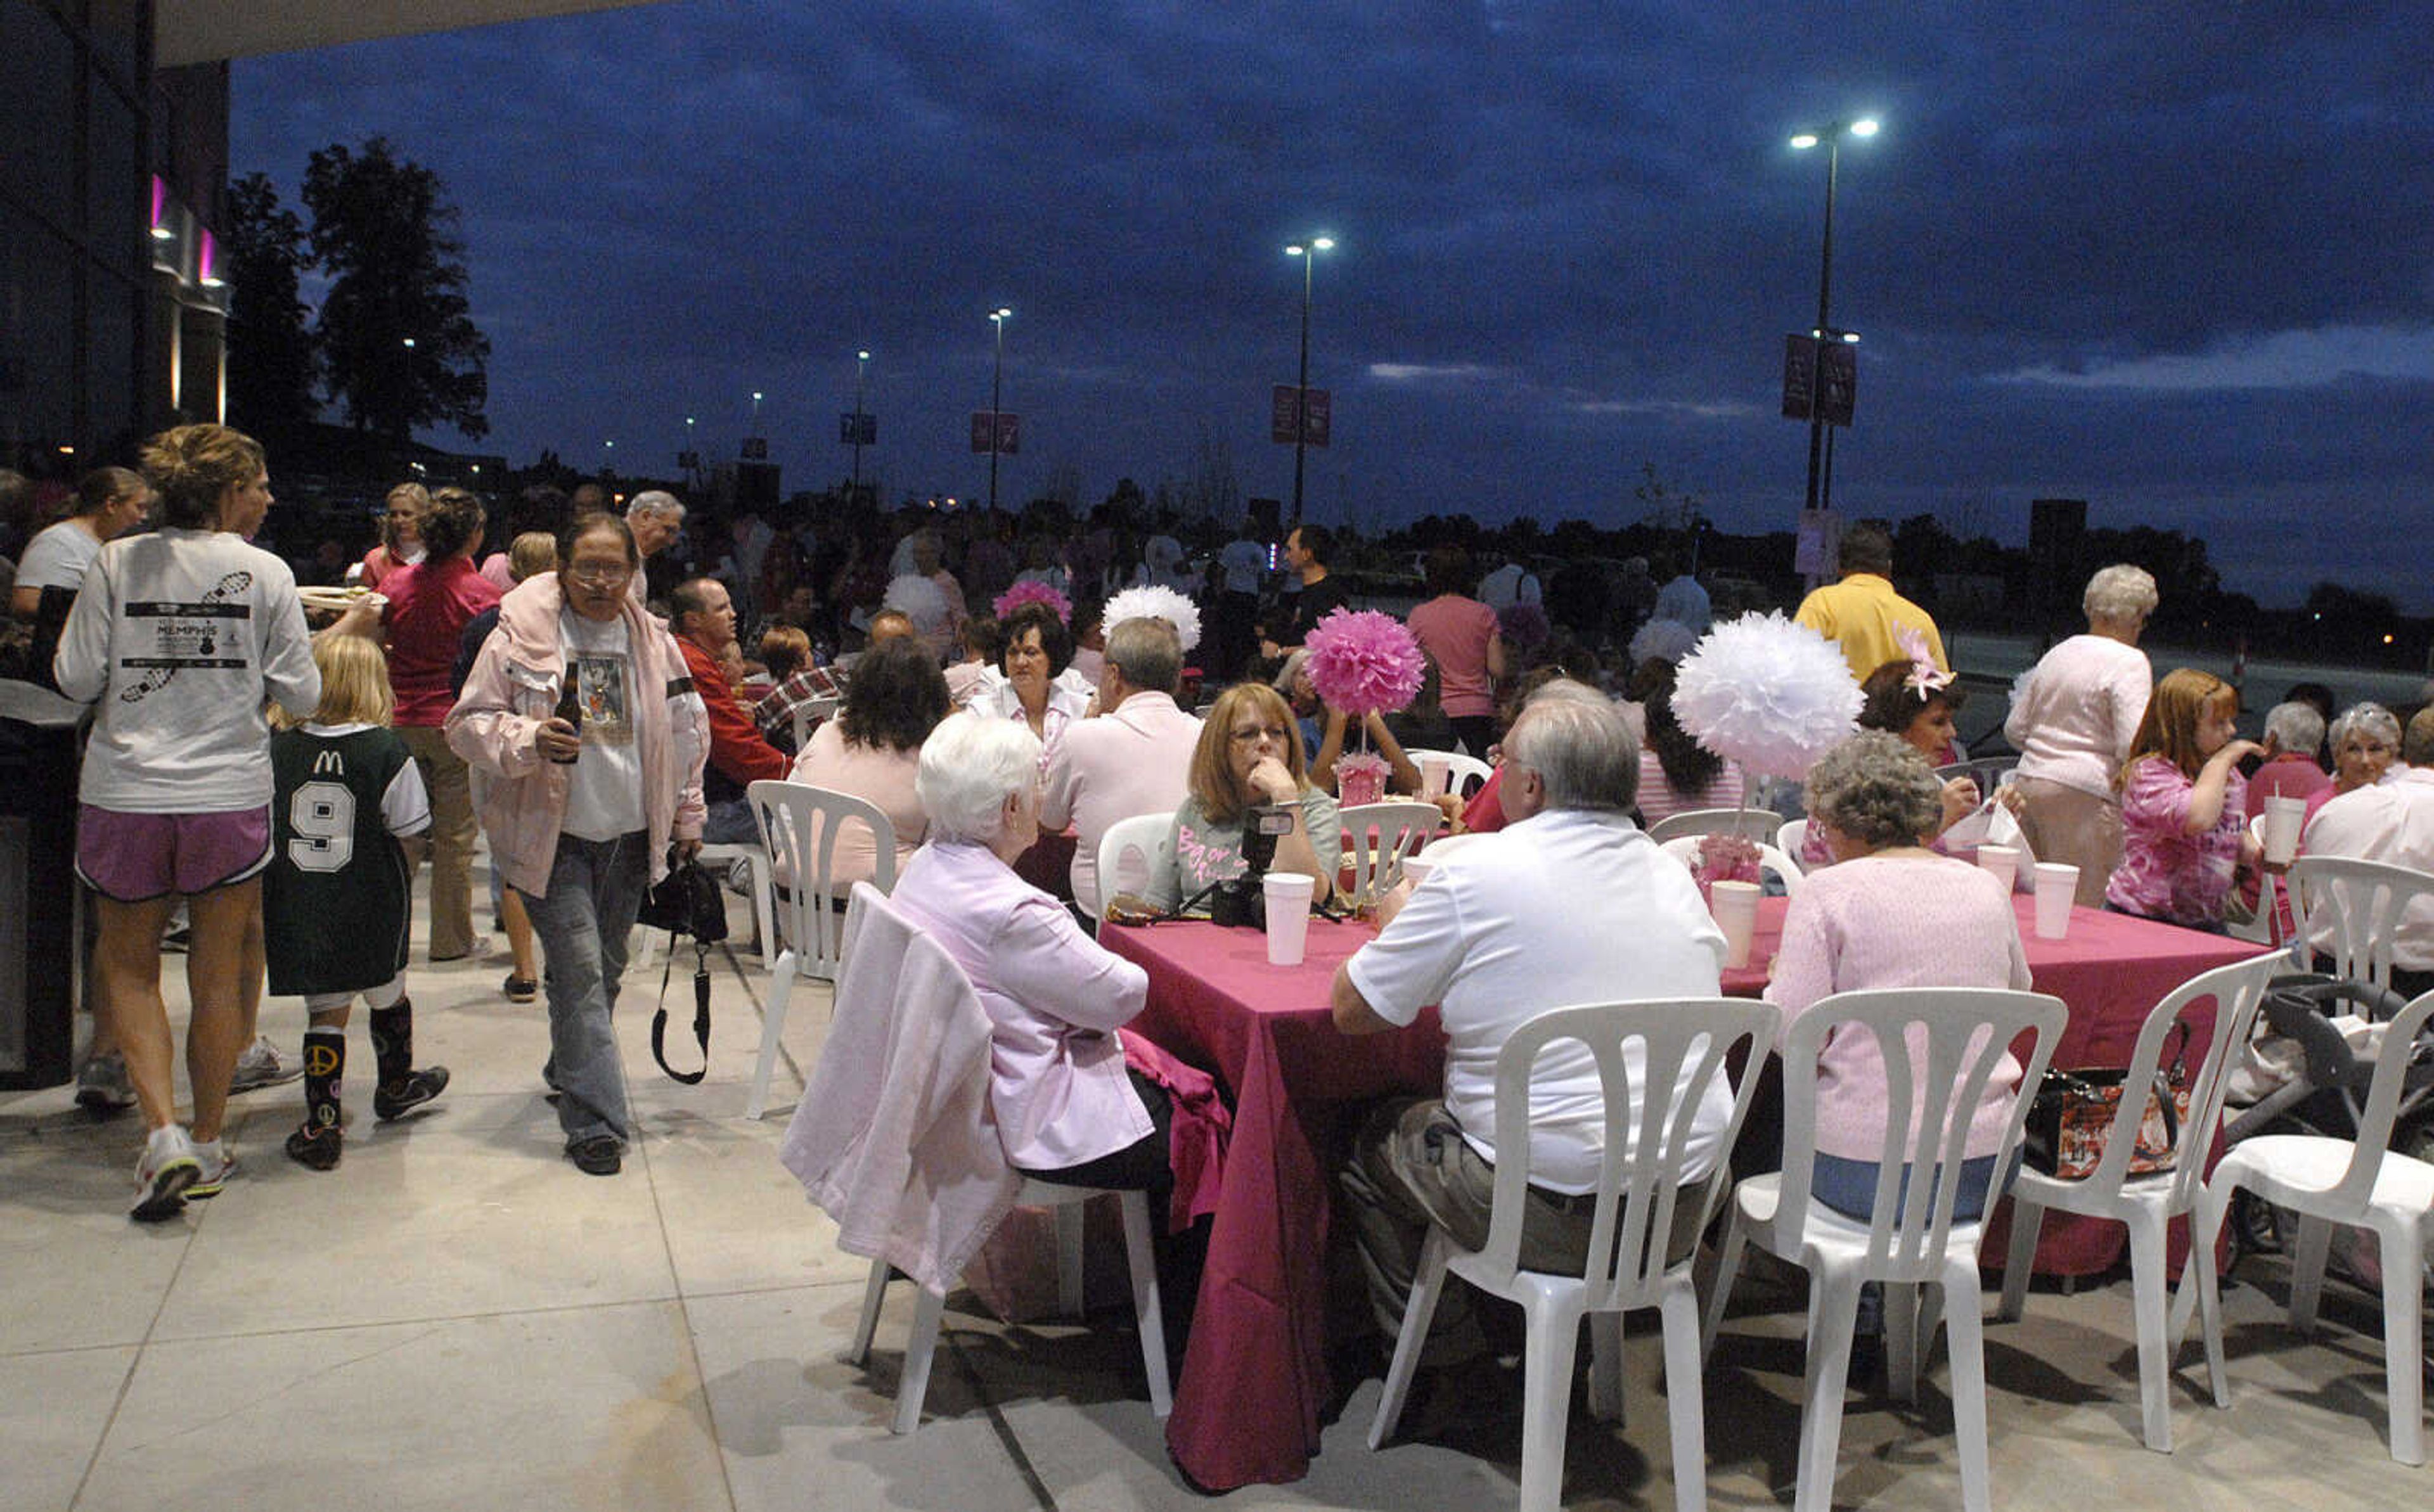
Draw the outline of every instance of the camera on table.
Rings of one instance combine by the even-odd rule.
[[[1296,809],[1290,806],[1264,804],[1251,807],[1244,813],[1242,850],[1246,866],[1243,875],[1213,884],[1209,892],[1210,919],[1221,926],[1265,929],[1263,877],[1274,861],[1278,839],[1292,831]]]

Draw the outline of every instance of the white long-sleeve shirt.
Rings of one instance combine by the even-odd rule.
[[[231,534],[186,529],[167,529],[105,545],[88,571],[55,656],[54,672],[62,694],[98,706],[80,777],[80,802],[125,813],[215,813],[266,807],[274,794],[266,699],[307,718],[318,705],[320,686],[292,572],[283,561]]]

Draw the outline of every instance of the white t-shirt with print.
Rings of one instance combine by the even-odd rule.
[[[610,841],[646,826],[636,717],[638,687],[628,628],[622,618],[602,623],[564,610],[560,616],[560,637],[566,658],[564,675],[574,678],[582,712],[582,748],[571,774],[561,832],[592,841]]]

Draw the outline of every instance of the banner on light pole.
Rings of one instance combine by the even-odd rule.
[[[1015,412],[981,411],[970,414],[970,450],[976,453],[1018,454],[1020,450],[1020,433],[1019,416]]]
[[[1331,390],[1315,387],[1301,389],[1290,384],[1278,384],[1272,387],[1271,433],[1273,443],[1290,445],[1299,441],[1308,446],[1324,448],[1329,444],[1331,426]]]

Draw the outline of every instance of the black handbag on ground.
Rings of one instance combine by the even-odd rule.
[[[706,1078],[710,1018],[711,980],[707,961],[711,946],[728,938],[724,899],[717,880],[695,860],[689,858],[674,863],[660,883],[651,890],[637,920],[643,926],[668,930],[671,937],[660,1000],[652,1024],[651,1042],[655,1062],[672,1079],[686,1085],[697,1084]],[[677,937],[692,936],[695,954],[694,1034],[703,1054],[703,1068],[688,1073],[676,1071],[665,1059],[663,1042],[668,1015],[664,1001],[673,968]]]

